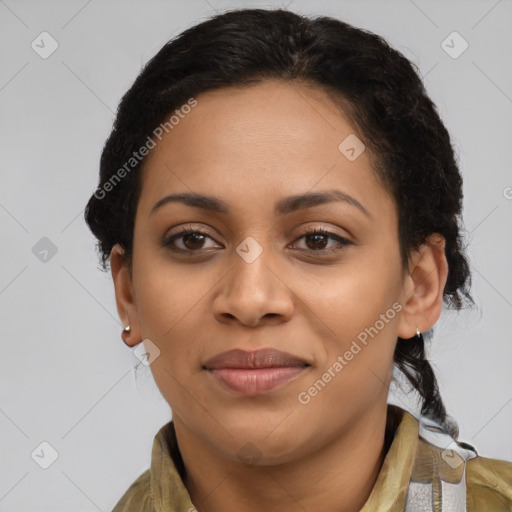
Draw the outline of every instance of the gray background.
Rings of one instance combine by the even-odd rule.
[[[2,233],[0,279],[1,378],[0,397],[0,511],[109,511],[136,477],[149,467],[152,442],[157,430],[170,419],[170,410],[159,394],[146,367],[135,375],[136,358],[122,342],[110,274],[98,271],[93,239],[83,220],[83,207],[96,186],[100,151],[109,132],[117,104],[146,61],[172,36],[215,13],[229,8],[285,6],[300,13],[331,15],[380,34],[419,66],[427,88],[452,135],[465,181],[465,213],[477,311],[443,315],[436,328],[432,353],[447,409],[459,422],[461,439],[475,445],[480,453],[488,457],[512,460],[512,396],[510,319],[512,315],[511,235],[512,231],[512,65],[512,1],[409,1],[228,2],[219,0],[161,1],[28,1],[0,0],[1,65],[0,70],[0,126],[2,143],[0,209]],[[58,459],[47,469],[40,468],[30,455],[45,440],[58,452]],[[455,30],[468,42],[469,48],[456,59],[447,54],[440,43]],[[44,60],[30,45],[45,30],[59,43],[56,51]],[[414,401],[397,392],[392,400],[415,411]],[[48,238],[58,251],[44,255],[49,246]],[[40,461],[51,452],[39,449]],[[460,50],[460,40],[451,45]]]

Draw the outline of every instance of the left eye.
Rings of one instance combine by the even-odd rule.
[[[342,249],[343,246],[350,245],[350,241],[331,232],[320,228],[318,228],[309,230],[298,238],[297,240],[304,239],[308,244],[307,240],[309,239],[313,248],[309,247],[305,249],[318,254],[331,253]],[[329,239],[337,242],[337,246],[326,248]]]

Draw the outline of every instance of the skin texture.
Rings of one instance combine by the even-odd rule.
[[[278,80],[268,80],[247,88],[226,88],[198,95],[198,105],[149,153],[143,173],[143,185],[135,222],[132,276],[124,263],[122,247],[116,245],[111,252],[111,266],[119,315],[132,331],[122,337],[130,348],[149,338],[162,352],[150,366],[157,386],[172,409],[178,441],[187,471],[185,483],[198,511],[309,510],[358,511],[368,498],[383,462],[386,406],[397,336],[408,339],[431,328],[440,316],[447,269],[443,238],[436,235],[411,256],[409,269],[402,268],[399,255],[397,206],[372,169],[368,149],[351,162],[337,149],[341,141],[357,131],[322,89]],[[275,348],[305,359],[311,366],[285,385],[265,395],[247,396],[229,391],[216,382],[202,366],[209,357],[234,348]],[[298,402],[298,394],[308,390],[349,348],[360,332],[373,325],[397,301],[402,308],[306,405]],[[274,214],[274,203],[285,196],[338,189],[358,200],[371,216],[346,202],[335,201],[282,215]],[[192,192],[215,196],[229,204],[230,213],[213,213],[178,202],[169,203],[150,214],[153,205],[169,193]],[[170,251],[162,242],[187,225],[206,234],[204,239],[179,238],[173,244],[194,255]],[[264,251],[250,264],[235,249],[248,237],[253,237]],[[306,228],[324,228],[351,242],[343,246],[334,238],[303,237]],[[250,449],[254,455],[251,465],[244,464],[239,456]],[[339,249],[324,256],[314,252],[323,247]]]

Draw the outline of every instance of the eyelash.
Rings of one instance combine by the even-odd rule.
[[[321,227],[310,227],[305,230],[303,234],[296,239],[293,243],[298,241],[309,235],[318,234],[326,236],[338,242],[342,247],[317,250],[311,249],[301,249],[301,251],[309,251],[315,255],[328,255],[343,249],[346,246],[354,244],[347,239]],[[209,238],[213,239],[210,235],[197,229],[189,228],[184,228],[163,241],[163,245],[173,252],[190,253],[189,254],[201,252],[201,248],[196,251],[183,249],[172,247],[172,243],[176,240],[184,236],[191,234],[197,234],[206,236]]]

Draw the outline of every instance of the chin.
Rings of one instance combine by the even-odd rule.
[[[300,447],[305,445],[296,439],[290,441],[290,436],[282,435],[284,436],[278,436],[274,439],[266,438],[252,439],[246,438],[240,443],[241,439],[237,439],[237,444],[229,446],[229,455],[247,467],[254,467],[275,466],[287,463],[292,461],[301,455],[301,451]]]

